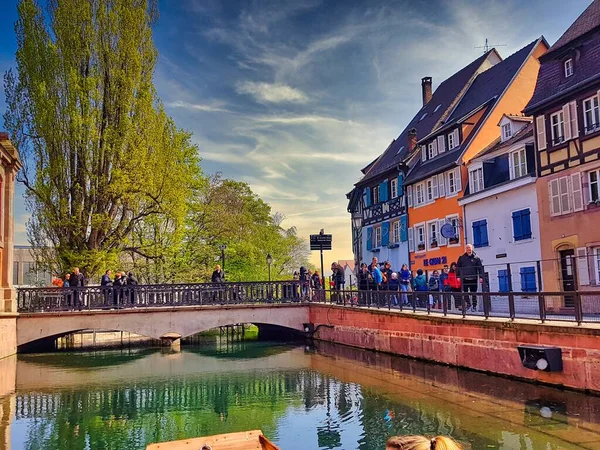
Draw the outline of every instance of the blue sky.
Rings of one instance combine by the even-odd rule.
[[[360,169],[383,151],[421,106],[420,78],[432,75],[434,87],[479,55],[486,36],[492,44],[506,44],[497,48],[504,58],[543,34],[551,45],[589,4],[589,0],[478,1],[474,0],[440,1],[402,0],[338,1],[310,0],[283,1],[159,0],[160,18],[155,29],[155,42],[160,56],[154,80],[159,93],[178,125],[193,132],[206,173],[221,171],[225,176],[248,182],[254,191],[287,217],[285,226],[295,225],[303,237],[323,228],[334,235],[334,247],[327,260],[352,258],[350,228],[345,195],[360,177]],[[0,41],[0,72],[14,66],[16,0],[4,0]],[[28,216],[23,204],[22,189],[18,186],[15,204],[15,239],[17,244],[26,244],[25,225]],[[4,93],[0,91],[0,112],[4,111]]]

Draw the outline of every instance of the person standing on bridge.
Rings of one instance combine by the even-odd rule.
[[[220,265],[218,264],[217,264],[215,269],[213,273],[212,272],[211,281],[213,283],[224,283],[225,281],[225,274]]]
[[[72,296],[73,300],[73,308],[77,308],[82,309],[83,305],[83,293],[77,288],[83,288],[85,284],[84,276],[80,271],[78,267],[74,267],[69,279],[69,284],[71,288],[75,288]]]
[[[466,295],[464,296],[467,310],[471,308],[475,312],[477,305],[477,299],[478,281],[483,284],[484,269],[480,258],[476,255],[472,244],[467,244],[465,250],[464,254],[460,256],[457,262],[457,277],[461,282],[463,291]],[[469,291],[472,295],[468,295]]]
[[[104,275],[101,278],[101,289],[103,293],[106,308],[110,304],[111,294],[111,288],[113,285],[111,278],[111,270],[106,270]]]

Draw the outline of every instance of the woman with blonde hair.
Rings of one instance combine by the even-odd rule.
[[[438,436],[431,439],[423,436],[415,435],[410,435],[408,436],[395,436],[388,439],[386,443],[386,450],[460,450],[463,448],[451,438],[443,436]]]

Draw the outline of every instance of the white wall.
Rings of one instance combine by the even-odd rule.
[[[465,205],[465,224],[468,243],[473,243],[473,235],[472,222],[483,219],[487,219],[488,240],[489,246],[475,249],[476,254],[481,258],[485,267],[485,271],[489,273],[490,291],[498,291],[499,286],[497,274],[499,269],[506,269],[506,264],[511,263],[513,290],[516,292],[520,291],[520,268],[530,266],[536,267],[536,261],[541,259],[541,249],[539,235],[539,218],[535,182],[527,185],[508,191]],[[512,223],[512,211],[529,208],[531,212],[531,221],[532,239],[514,242]],[[496,255],[506,253],[507,257],[497,259]],[[536,273],[536,287],[540,290]]]

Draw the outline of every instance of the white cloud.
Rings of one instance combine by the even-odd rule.
[[[179,108],[193,111],[212,112],[233,112],[224,108],[219,104],[188,103],[190,102],[179,101],[173,101],[166,103],[166,106],[172,108]]]
[[[241,94],[247,94],[252,96],[261,102],[278,103],[286,102],[303,103],[307,102],[308,100],[307,96],[301,91],[290,86],[281,84],[274,84],[259,82],[244,81],[237,84],[236,87],[236,91]]]

